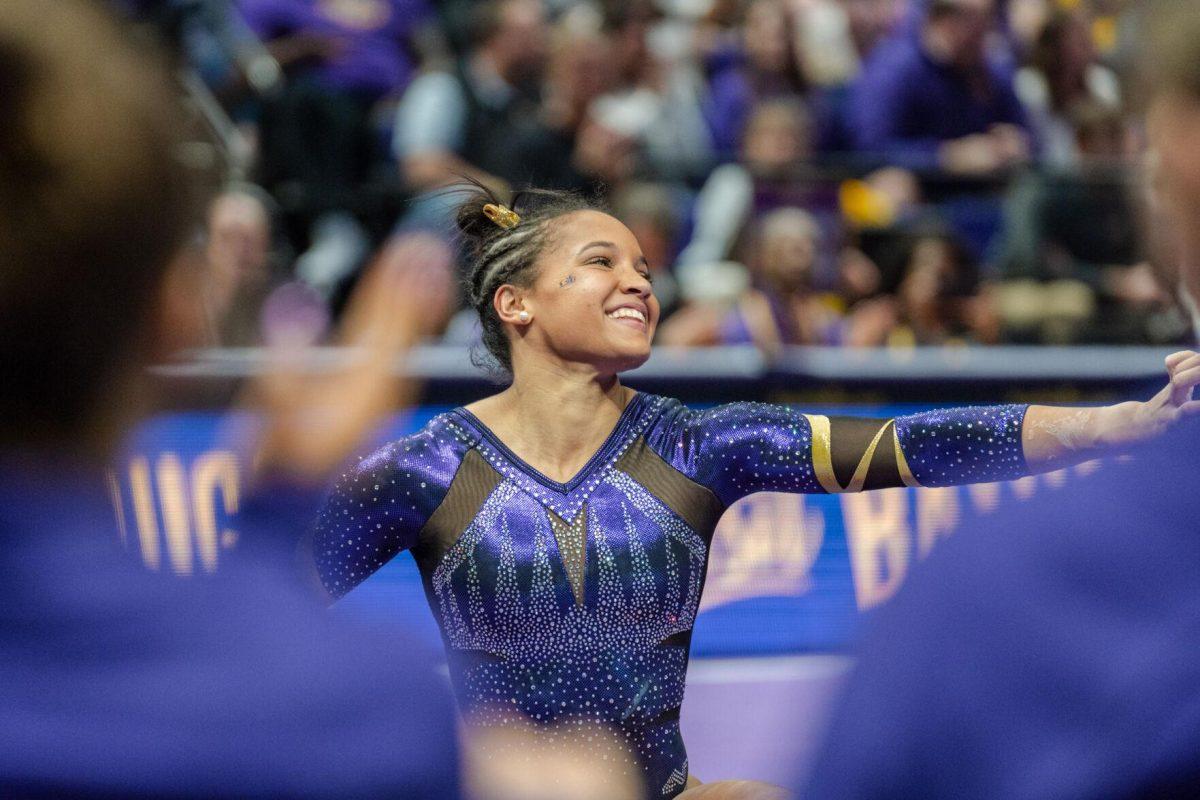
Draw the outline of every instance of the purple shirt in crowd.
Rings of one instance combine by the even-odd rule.
[[[317,79],[331,88],[352,91],[380,97],[403,89],[411,77],[413,65],[403,45],[404,40],[429,17],[430,10],[425,0],[237,0],[237,5],[249,27],[264,41],[300,34],[326,36],[344,41],[344,49],[336,56],[315,66],[313,73]]]
[[[850,124],[858,150],[884,157],[888,163],[914,169],[936,168],[939,145],[947,141],[986,131],[993,125],[1005,123],[1026,127],[1026,115],[1013,89],[1011,74],[993,65],[984,66],[987,74],[973,81],[961,71],[933,60],[921,45],[916,34],[903,34],[881,44],[870,57],[856,87],[850,105]]]

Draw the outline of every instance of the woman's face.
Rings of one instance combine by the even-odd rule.
[[[770,74],[781,73],[787,66],[790,33],[787,29],[787,18],[781,5],[777,0],[758,0],[747,9],[744,28],[743,43],[747,56],[752,65],[761,72]]]
[[[758,110],[751,118],[744,133],[743,146],[743,159],[754,172],[770,175],[792,166],[798,161],[807,160],[810,155],[805,127],[797,115],[782,108],[771,108]]]
[[[908,266],[908,270],[900,288],[900,295],[906,306],[916,308],[928,306],[936,302],[945,292],[948,284],[952,282],[957,270],[957,265],[953,250],[947,242],[935,237],[923,238],[916,244]]]
[[[649,268],[637,239],[625,225],[609,215],[595,211],[579,211],[560,217],[552,226],[549,242],[538,261],[538,276],[531,288],[520,290],[521,301],[530,318],[513,342],[514,364],[521,362],[517,348],[532,347],[566,361],[587,364],[609,374],[638,367],[648,358],[660,310],[649,280]]]
[[[812,275],[817,253],[816,233],[813,231],[800,228],[777,233],[763,241],[761,259],[762,268],[766,280],[783,291],[793,291],[808,287],[811,283]]]

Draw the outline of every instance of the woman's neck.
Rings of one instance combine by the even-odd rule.
[[[622,386],[616,375],[600,375],[593,372],[541,366],[518,369],[513,385],[499,394],[468,406],[516,455],[542,473],[559,482],[565,482],[577,474],[610,435],[635,392]]]

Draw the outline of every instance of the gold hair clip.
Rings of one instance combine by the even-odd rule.
[[[496,225],[507,230],[514,228],[520,223],[520,216],[506,206],[489,203],[484,206],[482,210],[485,216]]]

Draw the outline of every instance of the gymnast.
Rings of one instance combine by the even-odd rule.
[[[508,207],[482,187],[472,186],[458,212],[458,226],[474,250],[468,297],[480,316],[484,346],[512,378],[504,391],[433,419],[423,430],[377,450],[342,477],[322,511],[311,545],[324,590],[338,599],[403,550],[411,550],[443,636],[458,702],[473,731],[531,723],[552,742],[563,731],[586,731],[595,726],[616,730],[648,797],[777,797],[775,787],[741,780],[700,785],[689,769],[679,723],[690,644],[715,525],[726,508],[752,492],[856,492],[888,487],[940,486],[1012,479],[1095,458],[1157,435],[1200,406],[1190,391],[1200,380],[1200,355],[1187,351],[1167,358],[1171,383],[1150,401],[1091,408],[1010,405],[940,410],[885,420],[808,415],[780,405],[741,402],[693,412],[676,400],[632,391],[617,376],[647,360],[659,312],[645,259],[633,234],[621,222],[576,195],[541,191],[521,192]]]

